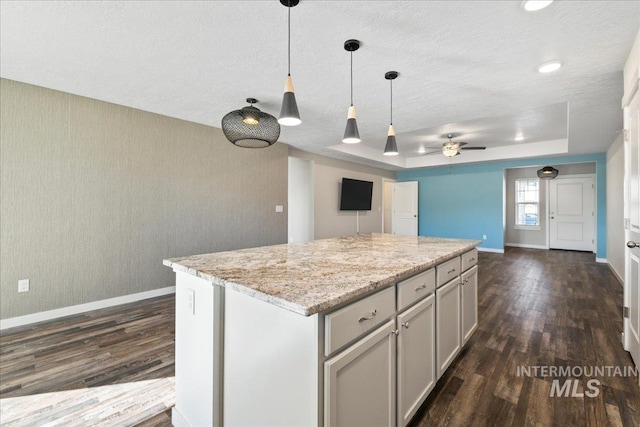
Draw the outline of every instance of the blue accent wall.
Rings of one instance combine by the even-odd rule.
[[[592,162],[596,162],[597,238],[597,258],[606,258],[606,153],[588,155],[552,157],[436,167],[399,171],[397,175],[397,181],[418,181],[419,203],[419,235],[428,236],[461,238],[482,240],[482,235],[488,235],[481,247],[504,250],[504,177],[505,169],[520,167]]]

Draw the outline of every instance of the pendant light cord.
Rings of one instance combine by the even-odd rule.
[[[351,70],[350,78],[351,92],[351,106],[353,106],[353,51],[350,52]]]
[[[290,50],[291,42],[290,34],[291,32],[291,24],[290,19],[291,5],[291,1],[289,0],[288,5],[288,56],[288,73],[289,77],[291,75],[290,70],[290,63],[291,63],[290,58],[290,54],[291,48]]]
[[[390,123],[392,126],[393,118],[393,83],[392,85],[393,79],[390,79],[390,89],[391,87],[390,94],[390,107],[391,105],[390,112]]]

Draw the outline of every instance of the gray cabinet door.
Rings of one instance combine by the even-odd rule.
[[[391,319],[379,328],[339,354],[324,363],[325,391],[324,402],[324,416],[325,426],[339,427],[348,426],[395,426],[396,416],[396,344],[395,319]]]
[[[476,329],[478,323],[477,318],[477,268],[475,266],[468,271],[462,274],[461,301],[461,312],[462,318],[461,320],[463,344],[467,342],[470,337]]]
[[[435,294],[427,298],[398,316],[398,388],[397,392],[398,402],[398,427],[405,427],[417,411],[435,385],[436,379],[435,338]]]
[[[440,378],[457,355],[461,347],[460,300],[460,278],[456,277],[448,283],[436,290],[437,326],[436,341],[438,378]]]

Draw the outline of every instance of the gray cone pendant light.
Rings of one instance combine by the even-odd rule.
[[[344,42],[344,49],[350,53],[351,59],[351,76],[350,80],[351,92],[351,104],[348,110],[348,117],[344,135],[342,141],[345,143],[352,144],[361,142],[356,120],[356,111],[353,102],[353,52],[359,49],[361,43],[357,40],[351,39]]]
[[[267,113],[261,111],[252,105],[258,102],[255,98],[247,98],[247,101],[250,105],[231,112],[224,116],[222,120],[222,128],[223,132],[229,141],[238,147],[251,148],[263,148],[273,145],[278,139],[280,132],[280,126],[275,117]]]
[[[390,96],[391,101],[390,106],[390,124],[386,143],[383,155],[390,156],[394,156],[399,154],[396,141],[395,130],[393,126],[393,106],[392,108],[393,95],[392,84],[394,79],[398,78],[398,72],[394,71],[390,71],[385,74],[385,79],[389,80],[391,89]]]
[[[285,81],[285,85],[282,105],[278,123],[284,126],[298,126],[301,122],[300,115],[298,109],[293,85],[291,77],[291,69],[290,65],[291,51],[291,22],[290,18],[291,12],[291,8],[299,4],[299,0],[280,0],[281,4],[288,8],[288,73]]]

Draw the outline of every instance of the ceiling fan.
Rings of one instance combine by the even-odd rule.
[[[423,154],[426,155],[438,153],[441,153],[448,157],[453,157],[459,155],[461,150],[484,150],[487,148],[483,146],[465,146],[469,143],[460,141],[453,141],[452,138],[456,135],[452,134],[448,134],[446,137],[450,140],[442,144],[442,147],[425,147],[427,148],[438,149],[438,150],[425,153]]]

